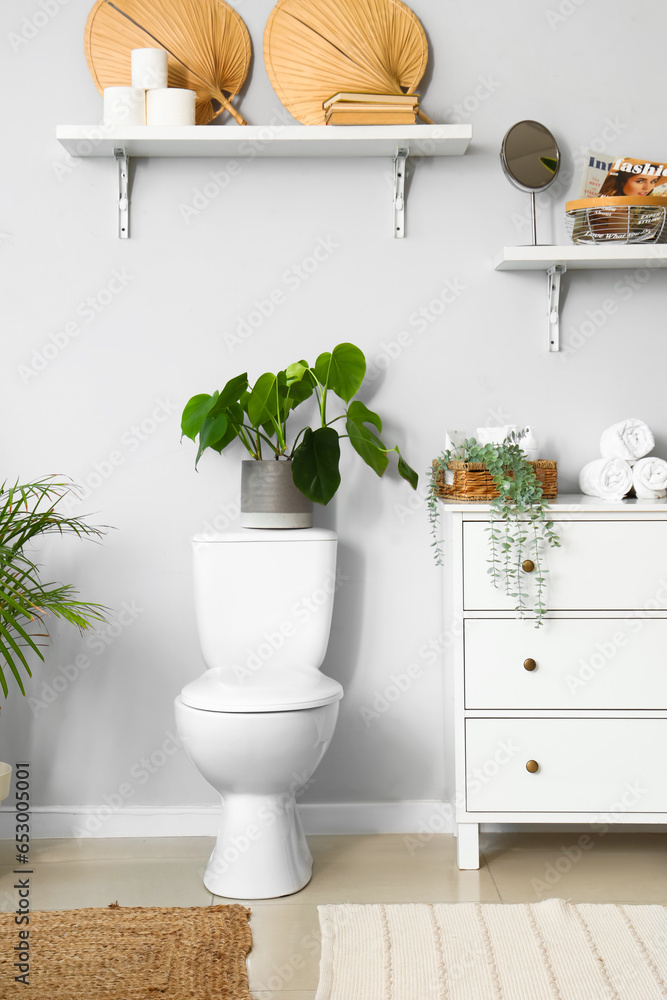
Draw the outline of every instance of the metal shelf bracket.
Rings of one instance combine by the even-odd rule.
[[[405,178],[409,149],[406,147],[398,147],[394,159],[394,191],[393,200],[394,238],[403,238],[405,235]]]
[[[560,330],[559,326],[560,316],[560,277],[567,269],[565,265],[559,264],[550,267],[546,270],[548,285],[547,293],[548,297],[547,307],[548,311],[548,328],[549,334],[548,348],[550,352],[558,352],[560,348]]]
[[[129,238],[129,158],[124,147],[114,148],[114,156],[116,160],[118,169],[118,236],[121,240]]]

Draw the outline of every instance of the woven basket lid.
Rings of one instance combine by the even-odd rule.
[[[264,33],[264,58],[269,79],[282,103],[298,121],[308,125],[325,124],[323,102],[339,92],[358,92],[370,94],[394,94],[413,93],[424,72],[428,57],[428,45],[422,25],[413,12],[399,0],[279,0],[269,16]]]

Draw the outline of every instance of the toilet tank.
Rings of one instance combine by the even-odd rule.
[[[194,536],[193,543],[195,609],[202,653],[207,667],[232,667],[241,679],[265,665],[272,669],[285,665],[321,666],[327,649],[336,587],[337,533],[325,529],[244,529],[234,532]]]

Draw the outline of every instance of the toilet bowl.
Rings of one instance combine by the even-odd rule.
[[[322,529],[271,530],[247,529],[237,532],[193,539],[195,603],[201,648],[208,670],[200,677],[185,686],[175,702],[176,723],[181,740],[193,764],[223,798],[218,836],[204,875],[205,886],[216,895],[247,899],[267,898],[295,893],[311,879],[312,861],[298,814],[295,796],[305,787],[326,751],[334,733],[343,687],[319,671],[328,643],[335,587],[336,534]]]

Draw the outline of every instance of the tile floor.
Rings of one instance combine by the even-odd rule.
[[[272,900],[244,901],[252,910],[253,949],[249,958],[250,987],[255,1000],[313,1000],[318,980],[319,942],[317,904],[329,902],[443,902],[475,901],[508,903],[556,897],[591,902],[667,903],[667,841],[662,834],[607,833],[586,835],[571,833],[486,834],[482,839],[484,862],[479,871],[459,871],[455,864],[455,839],[447,835],[433,835],[426,843],[411,835],[319,836],[308,838],[314,859],[314,875],[309,885],[295,895]],[[34,840],[31,845],[32,909],[61,909],[106,905],[114,900],[125,906],[199,906],[231,901],[212,896],[204,887],[200,877],[214,841],[208,838]],[[14,841],[0,841],[0,911],[15,910]]]

